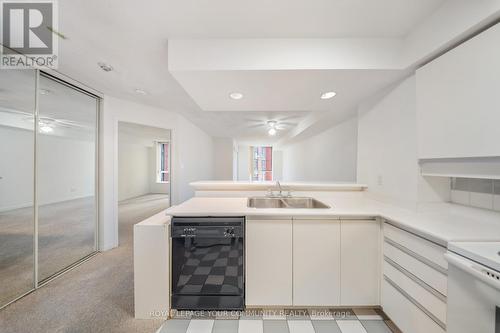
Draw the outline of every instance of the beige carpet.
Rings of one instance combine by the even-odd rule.
[[[43,280],[51,276],[95,251],[94,250],[95,214],[95,201],[94,196],[39,206],[39,235],[38,239],[39,251],[38,257],[39,269],[39,279]],[[33,254],[33,238],[34,228],[33,207],[29,207],[7,211],[0,212],[0,304],[4,304],[29,290],[33,288],[34,263]]]
[[[165,195],[149,195],[120,203],[119,207],[120,235],[120,247],[97,255],[87,262],[67,273],[38,290],[0,311],[0,332],[7,333],[66,332],[70,333],[89,332],[154,332],[161,326],[162,320],[137,320],[133,318],[133,270],[132,233],[134,224],[166,208],[168,204],[168,200]]]

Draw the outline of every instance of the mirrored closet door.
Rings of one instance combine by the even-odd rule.
[[[0,307],[34,289],[34,146],[36,71],[32,70],[2,70],[0,76]]]
[[[39,81],[39,108],[37,146],[37,187],[38,219],[38,280],[43,281],[92,253],[96,251],[96,222],[97,218],[96,199],[96,171],[97,99],[93,96],[41,74]]]
[[[85,259],[97,251],[97,159],[98,97],[44,73],[33,70],[4,70],[0,76],[0,280],[0,308],[38,287],[55,276]]]

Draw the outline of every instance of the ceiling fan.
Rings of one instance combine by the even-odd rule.
[[[245,126],[246,129],[250,129],[261,128],[266,129],[269,135],[272,136],[276,135],[278,131],[286,129],[297,125],[297,122],[289,121],[300,117],[301,116],[286,116],[288,117],[269,119],[244,119],[248,122],[253,122],[256,124]]]
[[[88,129],[92,127],[80,122],[64,119],[48,117],[39,117],[38,123],[40,131],[44,133],[48,133],[53,132],[54,128],[58,127]],[[17,110],[2,108],[1,111],[2,112],[18,116],[23,121],[33,123],[35,119],[31,113]]]

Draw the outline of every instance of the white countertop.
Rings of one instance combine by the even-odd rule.
[[[417,212],[389,205],[364,197],[362,192],[346,192],[333,195],[327,193],[312,196],[332,207],[328,209],[259,209],[247,207],[247,198],[223,197],[195,197],[179,205],[167,209],[166,213],[172,216],[261,216],[273,218],[297,216],[298,217],[352,218],[375,217],[381,217],[390,221],[394,225],[419,235],[429,240],[446,247],[449,241],[500,241],[500,213],[492,211],[467,207],[448,203],[430,204],[423,207]]]
[[[138,227],[147,226],[162,226],[167,225],[170,221],[171,218],[169,214],[166,213],[166,210],[164,210],[160,212],[155,214],[156,215],[151,216],[144,220],[140,222],[135,224],[134,226],[140,226]]]
[[[266,190],[270,188],[276,189],[276,181],[269,182],[233,181],[197,181],[189,184],[197,191],[259,191]],[[335,183],[313,182],[279,182],[284,190],[301,191],[364,191],[368,186],[364,184],[348,183]]]
[[[497,271],[500,272],[500,242],[450,242],[449,245],[449,250],[461,255],[488,267]]]

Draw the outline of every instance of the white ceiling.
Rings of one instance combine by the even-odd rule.
[[[283,38],[353,37],[398,37],[407,34],[411,28],[423,18],[432,13],[444,0],[276,0],[258,0],[246,1],[224,0],[188,0],[176,1],[168,0],[163,2],[141,1],[135,13],[151,15],[151,11],[162,17],[167,38]]]
[[[245,140],[249,141],[266,139],[268,141],[273,141],[281,139],[303,120],[311,112],[303,111],[270,112],[254,111],[243,112],[225,111],[218,111],[214,112],[208,111],[200,112],[204,118],[216,120],[216,124],[212,125],[220,129],[216,136],[237,138],[240,140]],[[268,129],[267,122],[276,120],[279,131],[275,137],[269,138],[267,134]]]
[[[119,143],[126,143],[131,144],[142,145],[148,147],[153,147],[155,141],[170,141],[171,131],[172,130],[160,128],[125,122],[119,122],[118,127]]]
[[[178,77],[180,84],[168,70],[168,40],[172,38],[263,38],[398,37],[405,35],[440,5],[444,0],[306,0],[301,1],[281,0],[268,1],[192,0],[173,1],[145,0],[64,0],[59,2],[59,31],[68,37],[59,44],[59,71],[106,94],[182,113],[189,119],[212,135],[255,137],[265,135],[265,130],[254,124],[255,111],[266,111],[261,117],[265,120],[294,117],[287,129],[302,121],[311,112],[331,110],[329,104],[317,99],[319,91],[330,86],[342,92],[335,103],[350,106],[360,98],[396,78],[391,71],[367,74],[367,81],[356,82],[356,72],[348,74],[319,71],[305,77],[300,73],[258,73],[251,75],[253,82],[249,82],[250,76],[238,81],[238,77],[223,81],[212,73],[206,73],[206,78],[197,89],[211,92],[201,95],[194,88],[196,78]],[[250,89],[239,113],[233,115],[231,104],[226,95],[229,85],[267,89],[266,98],[253,99]],[[96,64],[100,61],[107,62],[115,68],[111,73],[103,72]],[[275,94],[272,88],[277,83],[286,87],[284,95]],[[149,94],[144,96],[134,93],[135,88],[145,89]],[[345,88],[336,84],[345,77]],[[186,92],[186,86],[192,87]]]
[[[276,71],[270,70],[262,71],[257,70],[253,71],[185,71],[173,74],[190,95],[198,104],[202,110],[211,111],[331,111],[353,107],[361,100],[369,96],[378,90],[386,86],[401,76],[400,71],[394,70],[286,70]],[[320,98],[321,94],[332,90],[338,94],[332,99],[324,100]],[[243,93],[244,97],[239,100],[234,100],[229,97],[231,91],[237,91]]]

